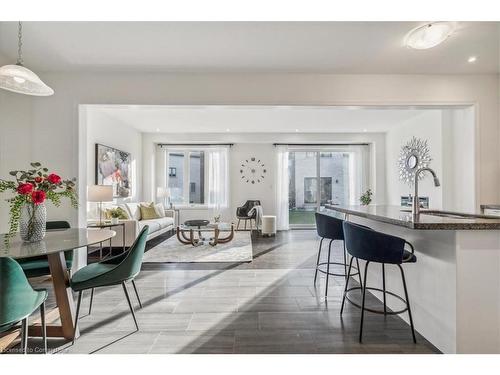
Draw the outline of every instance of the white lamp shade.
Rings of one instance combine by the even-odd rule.
[[[160,198],[165,198],[170,196],[170,190],[169,188],[161,187],[157,187],[157,197]]]
[[[87,200],[90,202],[109,202],[113,201],[113,186],[109,185],[94,185],[92,186],[88,186],[87,195]]]
[[[17,93],[36,96],[49,96],[54,94],[54,90],[48,86],[34,73],[30,70],[20,65],[5,65],[0,68],[0,88]]]

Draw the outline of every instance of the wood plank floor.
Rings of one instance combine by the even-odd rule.
[[[57,339],[49,339],[50,350],[59,353],[438,353],[437,349],[418,334],[418,344],[413,344],[409,326],[397,316],[382,316],[369,313],[365,315],[364,343],[358,343],[360,310],[348,304],[341,319],[339,312],[344,281],[341,277],[330,278],[329,298],[324,300],[324,277],[320,276],[316,286],[313,285],[314,269],[319,241],[315,232],[303,230],[280,233],[275,238],[262,238],[253,234],[254,262],[242,264],[144,264],[140,274],[136,281],[144,308],[136,311],[141,331],[134,333],[134,325],[121,286],[102,288],[95,292],[92,314],[88,316],[89,291],[84,297],[80,322],[81,336],[74,345]],[[30,346],[33,351],[40,346],[40,340],[29,338]],[[341,259],[341,246],[335,246],[335,259]],[[369,297],[370,305],[378,304],[374,297]],[[137,302],[130,286],[132,301]],[[53,305],[52,295],[48,303]]]

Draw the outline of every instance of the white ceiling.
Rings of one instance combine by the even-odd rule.
[[[349,107],[275,106],[142,106],[112,105],[106,106],[92,105],[87,107],[91,111],[96,111],[137,130],[148,133],[224,133],[228,132],[235,133],[287,133],[299,131],[301,133],[337,133],[370,132],[385,132],[407,120],[422,114],[425,109],[394,109]]]
[[[499,36],[498,23],[478,22],[459,22],[457,31],[440,46],[427,50],[412,50],[403,46],[404,37],[410,30],[424,22],[25,22],[24,27],[24,58],[26,66],[37,71],[118,71],[205,72],[305,72],[352,74],[374,73],[385,74],[452,74],[495,73],[499,71]],[[17,22],[0,22],[0,64],[14,63],[17,51]],[[472,55],[478,56],[477,62],[473,64],[467,63],[467,58]]]

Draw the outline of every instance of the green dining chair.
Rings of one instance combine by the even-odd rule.
[[[36,309],[40,308],[43,342],[45,354],[47,351],[47,347],[45,317],[45,301],[48,295],[47,290],[34,290],[30,284],[21,267],[13,258],[4,257],[0,259],[0,332],[4,332],[15,326],[17,323],[21,322],[21,348],[23,353],[27,354],[28,332],[28,318]]]
[[[27,277],[30,278],[43,276],[50,275],[50,270],[48,261],[47,256],[44,255],[40,256],[24,259],[17,260]],[[70,229],[70,224],[66,221],[50,221],[46,223],[46,230],[66,229]],[[66,262],[66,267],[70,270],[72,266],[73,254],[73,250],[69,250],[64,253]]]
[[[75,292],[79,292],[78,297],[75,322],[75,335],[77,330],[78,319],[81,303],[83,291],[96,288],[121,284],[123,288],[137,331],[139,328],[133,307],[128,292],[126,285],[127,281],[133,281],[140,271],[149,229],[146,224],[133,244],[127,252],[104,260],[100,262],[90,264],[77,271],[72,277],[70,283],[71,287]],[[133,282],[137,297],[138,297],[137,290]]]

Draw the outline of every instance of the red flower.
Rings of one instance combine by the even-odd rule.
[[[42,203],[44,202],[46,198],[46,194],[45,191],[40,190],[36,190],[31,193],[32,202],[37,205]]]
[[[22,195],[27,195],[33,192],[34,186],[30,183],[22,183],[18,186],[17,191],[18,193]]]
[[[55,184],[60,184],[61,182],[61,177],[57,175],[52,173],[53,174],[48,175],[47,179],[50,183]]]
[[[41,183],[43,180],[43,178],[41,177],[36,177],[35,180],[36,183]]]

